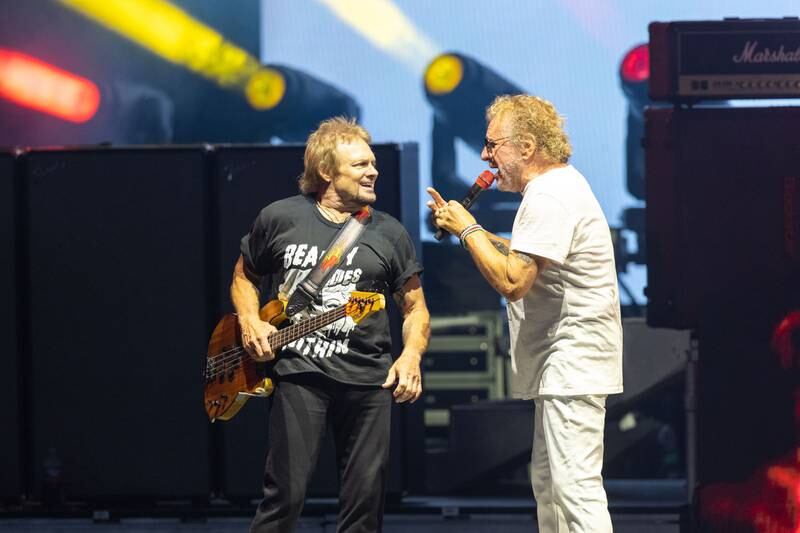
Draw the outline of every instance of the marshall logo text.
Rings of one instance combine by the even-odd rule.
[[[793,50],[787,51],[783,44],[777,49],[771,49],[767,47],[758,48],[758,41],[748,41],[745,44],[744,48],[740,54],[731,56],[734,63],[800,63],[800,46]]]

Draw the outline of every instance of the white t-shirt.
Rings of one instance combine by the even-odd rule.
[[[511,390],[513,397],[528,399],[541,395],[566,395],[609,394],[622,392],[622,334],[618,289],[611,236],[605,217],[585,178],[572,165],[554,169],[536,177],[527,184],[514,222],[510,246],[512,250],[549,259],[548,267],[539,272],[534,285],[521,299],[507,304],[510,330],[512,371]]]

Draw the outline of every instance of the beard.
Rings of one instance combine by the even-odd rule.
[[[376,202],[377,198],[376,194],[374,189],[370,190],[364,190],[360,188],[356,196],[356,201],[364,205],[370,205]]]
[[[522,176],[523,166],[521,160],[513,160],[498,166],[499,179],[497,181],[497,189],[504,192],[519,192],[519,185],[522,180]]]

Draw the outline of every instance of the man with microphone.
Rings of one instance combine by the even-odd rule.
[[[428,189],[434,224],[458,237],[487,281],[507,300],[512,362],[511,390],[513,397],[535,400],[532,480],[540,532],[612,532],[612,527],[601,477],[606,396],[622,392],[622,332],[614,255],[608,223],[585,178],[568,163],[572,150],[563,127],[563,120],[549,101],[529,95],[500,96],[487,108],[487,132],[481,157],[494,169],[499,190],[523,194],[515,219],[510,241],[485,231],[459,201],[445,201],[433,188]]]
[[[461,201],[461,203],[465,209],[469,210],[480,194],[491,186],[495,179],[495,175],[490,170],[484,170],[478,177],[465,196]],[[434,235],[437,241],[441,241],[446,233],[443,229],[439,228]]]

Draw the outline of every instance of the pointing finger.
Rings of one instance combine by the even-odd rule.
[[[447,204],[439,193],[433,187],[427,187],[426,190],[435,202],[437,207],[441,207]]]

